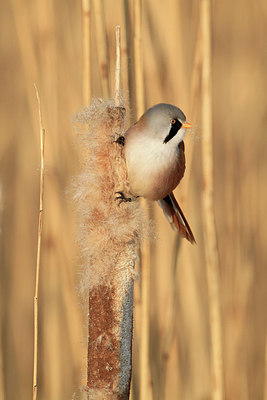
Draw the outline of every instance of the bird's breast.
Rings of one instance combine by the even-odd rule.
[[[184,147],[183,142],[176,146],[170,146],[143,137],[140,141],[130,137],[126,138],[125,153],[130,188],[133,194],[153,200],[158,200],[163,198],[173,191],[183,177],[185,168]]]

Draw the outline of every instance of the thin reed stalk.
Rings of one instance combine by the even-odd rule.
[[[35,86],[36,95],[38,103],[39,120],[40,130],[40,183],[39,206],[38,235],[37,249],[36,272],[35,286],[34,303],[34,334],[33,367],[33,400],[37,400],[38,388],[38,331],[39,319],[38,321],[39,313],[39,292],[40,270],[40,261],[41,251],[42,235],[43,215],[44,207],[43,209],[44,186],[44,153],[45,131],[42,124],[42,117],[41,110],[40,99],[37,87]]]
[[[121,65],[121,38],[120,27],[118,24],[116,27],[116,55],[115,74],[115,91],[114,95],[115,105],[119,107],[120,103],[120,85]]]
[[[265,345],[265,358],[264,362],[265,360],[264,375],[264,396],[263,400],[267,400],[267,336],[266,334]]]
[[[150,247],[149,238],[142,240],[141,247],[141,302],[140,317],[141,321],[140,332],[140,369],[139,373],[140,387],[140,400],[149,400],[152,394],[151,391],[151,377],[150,364],[149,349],[150,337],[149,339],[150,331],[150,264],[151,260],[150,253]],[[147,205],[145,201],[142,201],[141,205],[145,210],[146,214],[148,215]]]
[[[170,304],[169,309],[166,313],[166,319],[168,316],[166,332],[163,338],[161,369],[160,377],[159,396],[160,400],[165,400],[166,385],[166,381],[168,366],[168,362],[170,358],[170,354],[172,346],[174,341],[175,335],[175,329],[177,318],[176,319],[177,309],[177,277],[178,257],[180,248],[181,240],[180,238],[177,238],[174,243],[171,278],[169,295],[170,299]]]
[[[2,302],[0,302],[0,400],[5,400],[5,387],[4,372],[4,368],[3,361],[4,363],[3,350],[3,340],[2,334],[3,320],[3,315]],[[2,233],[3,227],[2,229],[3,220],[2,222],[3,206],[3,193],[2,186],[0,183],[0,238],[2,237]]]
[[[141,0],[136,0],[134,3],[134,59],[135,81],[135,85],[136,107],[136,114],[138,119],[142,115],[145,109],[144,81],[143,66],[142,40],[142,31],[141,26],[142,28],[141,17]]]
[[[85,105],[89,105],[91,96],[91,64],[90,66],[91,58],[91,37],[90,32],[91,22],[90,17],[91,19],[91,5],[90,0],[82,0],[82,23],[83,31],[82,35],[83,35],[82,41],[83,45],[83,101]]]
[[[202,22],[200,19],[197,32],[195,48],[193,67],[192,75],[191,79],[190,96],[190,102],[189,111],[190,117],[193,122],[196,118],[196,115],[198,111],[198,107],[200,96],[201,79],[202,61],[203,54],[202,41]],[[188,169],[188,164],[187,167]]]
[[[188,120],[193,124],[195,123],[199,110],[199,101],[201,94],[201,82],[202,60],[202,25],[200,20],[199,24],[196,39],[194,58],[190,90],[190,102],[189,107]],[[187,144],[190,140],[190,146],[186,145],[186,179],[183,180],[182,202],[184,206],[185,211],[188,203],[188,199],[187,201],[189,191],[192,163],[194,148],[194,142],[192,139],[191,133],[186,135]],[[175,239],[179,242],[179,236]],[[187,242],[183,241],[182,246]]]
[[[32,113],[31,117],[34,122],[35,118],[35,112],[34,114],[35,106],[32,94],[32,82],[39,82],[39,74],[37,56],[33,43],[32,38],[30,18],[26,8],[24,4],[20,1],[12,0],[11,5],[13,8],[13,15],[17,37],[19,45],[19,50],[21,54],[21,61],[27,84],[26,85],[25,90],[27,94],[27,99],[29,106],[30,112]]]
[[[150,265],[151,261],[150,252],[150,240],[146,237],[141,244],[141,257],[140,261],[141,267],[141,294],[140,317],[141,322],[140,331],[140,353],[139,351],[140,363],[139,377],[140,383],[140,400],[148,400],[152,397],[151,378],[149,348],[149,344],[150,340],[149,336],[150,320]],[[142,43],[142,23],[141,0],[134,1],[134,59],[135,81],[136,111],[137,119],[145,112],[145,98],[144,85]],[[149,211],[147,201],[141,198],[141,205],[149,219]]]
[[[202,153],[203,188],[202,197],[202,204],[203,224],[205,247],[207,277],[209,304],[211,339],[212,367],[212,400],[222,400],[224,396],[222,345],[221,318],[220,301],[220,290],[219,261],[216,234],[213,191],[214,190],[213,177],[213,144],[212,121],[212,74],[211,59],[212,55],[211,50],[211,0],[201,0],[202,37],[203,51],[202,74]]]
[[[96,26],[97,51],[98,53],[98,61],[100,73],[102,87],[103,97],[107,99],[110,95],[109,83],[108,58],[108,52],[107,47],[106,36],[104,16],[104,11],[103,0],[94,0],[94,6]]]
[[[2,337],[2,325],[1,323],[0,330],[0,400],[5,400],[5,385],[4,376],[3,353],[3,349],[2,342],[3,344]],[[2,324],[2,308],[0,304],[0,321]],[[0,200],[1,202],[1,197]],[[1,208],[1,204],[0,207]],[[0,210],[1,213],[1,209]],[[1,231],[0,233],[1,235]]]
[[[123,70],[123,75],[124,87],[126,88],[126,92],[129,98],[129,103],[133,104],[132,94],[133,88],[133,81],[132,76],[133,78],[132,58],[132,54],[131,31],[131,22],[129,6],[129,0],[123,0],[123,6],[122,4],[123,9],[122,22],[122,34],[124,38],[125,43],[125,47],[122,47],[122,65],[127,66]],[[128,119],[132,122],[133,115],[130,115]]]

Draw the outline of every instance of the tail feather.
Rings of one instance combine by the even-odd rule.
[[[170,193],[169,195],[158,201],[158,202],[171,226],[177,232],[183,237],[193,244],[196,243],[194,236],[188,223],[173,193]]]

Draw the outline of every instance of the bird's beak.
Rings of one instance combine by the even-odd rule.
[[[182,127],[185,128],[192,128],[192,124],[191,124],[187,122],[186,122],[182,124]]]

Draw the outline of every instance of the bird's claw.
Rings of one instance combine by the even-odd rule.
[[[119,200],[118,205],[119,207],[121,203],[124,202],[132,202],[133,199],[130,197],[125,197],[124,193],[120,191],[114,193],[121,195],[119,197],[118,195],[115,199],[115,200]]]
[[[116,143],[122,146],[126,145],[125,144],[125,137],[123,136],[119,136],[115,141],[114,139],[114,143]]]

